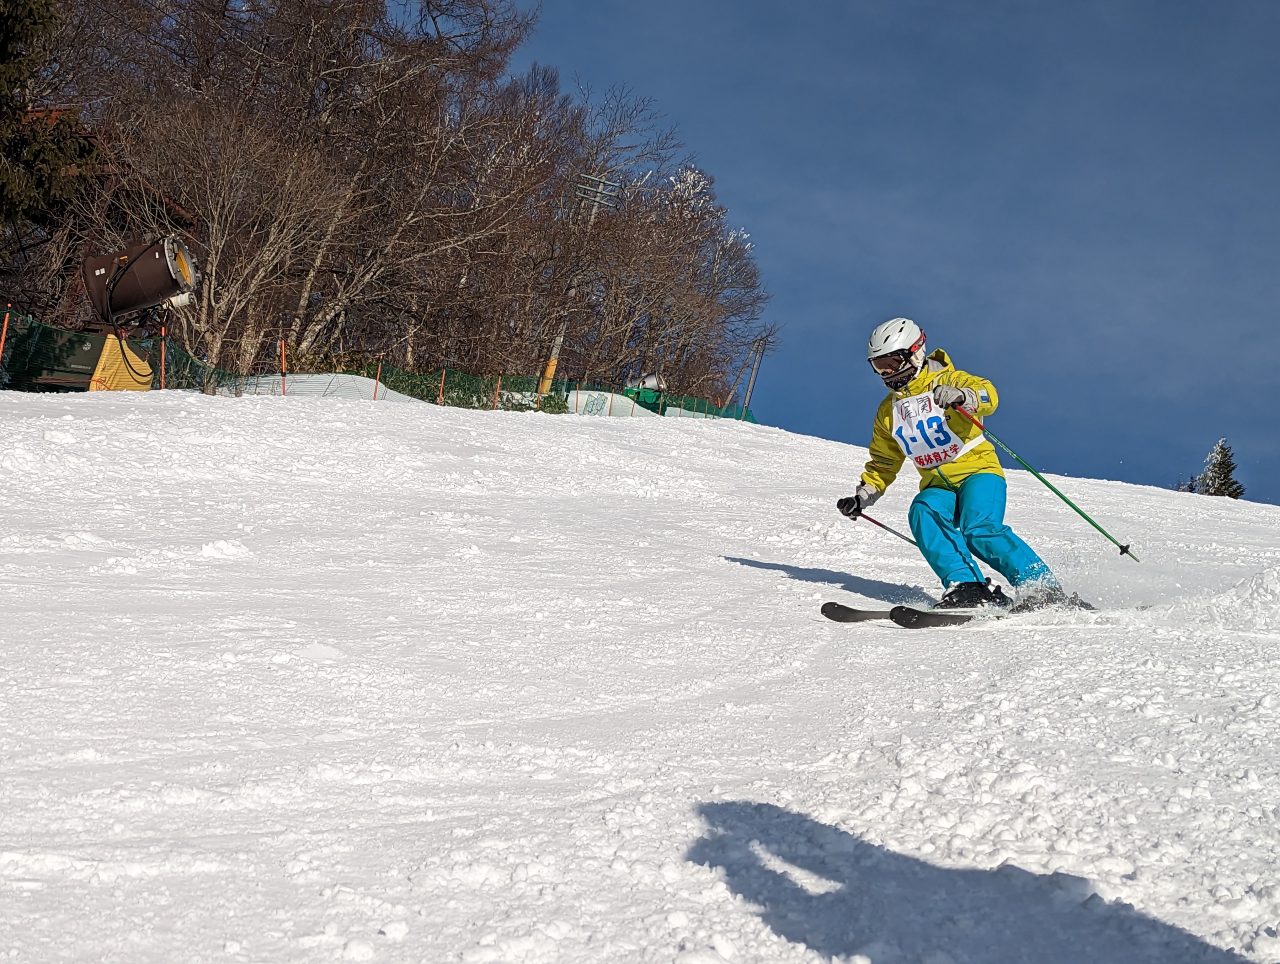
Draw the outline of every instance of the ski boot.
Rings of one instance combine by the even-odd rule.
[[[948,588],[939,601],[933,608],[937,610],[961,610],[978,609],[990,606],[1003,607],[1010,605],[1010,600],[1004,594],[1000,586],[991,587],[990,580],[984,582],[965,582],[955,584]]]

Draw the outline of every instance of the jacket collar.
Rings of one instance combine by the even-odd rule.
[[[890,393],[894,398],[899,399],[921,394],[927,390],[934,377],[940,372],[949,371],[954,371],[954,367],[945,349],[939,348],[931,352],[926,358],[920,372],[903,390]]]

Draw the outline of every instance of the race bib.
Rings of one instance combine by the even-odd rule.
[[[985,440],[982,433],[965,442],[953,434],[946,421],[945,412],[934,400],[931,393],[925,393],[893,402],[893,436],[906,456],[922,471],[951,462]]]

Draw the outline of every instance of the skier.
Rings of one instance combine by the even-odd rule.
[[[980,420],[996,411],[999,397],[990,380],[956,369],[945,351],[939,348],[926,356],[925,333],[913,320],[899,317],[875,327],[868,340],[868,361],[890,391],[876,411],[867,463],[855,494],[837,500],[838,511],[855,520],[883,494],[909,458],[921,474],[921,487],[909,509],[909,524],[922,553],[946,589],[936,609],[965,609],[1011,602],[997,589],[994,593],[974,560],[974,555],[1000,573],[1017,589],[1016,610],[1067,603],[1067,597],[1047,564],[1004,523],[1006,483],[996,450],[977,426],[952,409],[961,406]]]

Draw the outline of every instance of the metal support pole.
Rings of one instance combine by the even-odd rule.
[[[761,339],[757,340],[751,371],[740,414],[740,420],[745,420],[754,388],[757,375],[762,358],[767,346],[767,339]]]
[[[568,316],[567,310],[559,332],[554,342],[552,351],[547,363],[541,380],[538,387],[538,395],[544,395],[550,392],[558,364],[559,356],[565,336],[567,327]],[[571,298],[576,289],[571,289],[570,294]]]
[[[595,175],[582,173],[575,187],[575,195],[580,201],[591,202],[586,227],[588,232],[592,227],[602,205],[615,210],[619,203],[620,184]],[[565,308],[560,329],[555,339],[551,353],[538,386],[538,396],[549,394],[557,370],[559,357],[566,334],[569,315],[577,295],[576,274],[569,277],[574,280],[567,293],[569,307]]]

